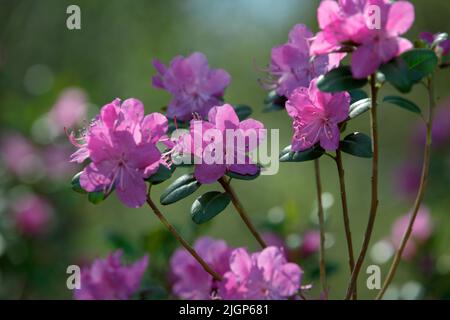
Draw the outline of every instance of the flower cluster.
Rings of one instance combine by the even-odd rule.
[[[123,103],[117,99],[101,108],[100,114],[87,130],[84,144],[78,145],[80,149],[71,157],[73,161],[82,162],[88,158],[92,161],[83,171],[80,177],[80,184],[83,189],[89,192],[101,191],[107,194],[115,189],[120,200],[128,206],[134,208],[142,206],[145,202],[147,189],[144,179],[156,172],[161,162],[161,154],[156,144],[165,137],[167,129],[167,119],[162,114],[154,113],[144,116],[144,105],[137,99],[127,99]]]
[[[389,61],[412,47],[412,42],[400,36],[408,31],[414,22],[415,16],[413,5],[409,1],[371,0],[326,0],[321,2],[318,12],[318,19],[321,30],[317,35],[311,47],[311,51],[315,54],[325,54],[341,51],[349,46],[355,46],[356,50],[352,55],[352,70],[354,78],[365,78],[375,72],[381,64]]]
[[[41,235],[48,231],[53,214],[52,208],[48,201],[39,196],[30,194],[16,200],[12,208],[13,214],[13,219],[15,222],[17,229],[25,236],[33,237]]]
[[[106,259],[97,259],[89,266],[82,269],[80,282],[81,288],[75,289],[74,294],[75,299],[80,300],[127,300],[139,290],[143,276],[148,266],[149,260],[146,255],[131,265],[125,267],[122,263],[122,251],[115,251],[109,255]]]
[[[205,118],[212,107],[222,105],[224,92],[227,86],[229,86],[231,79],[230,75],[224,70],[220,69],[210,69],[208,63],[207,58],[202,53],[196,52],[187,57],[177,56],[171,62],[169,68],[157,60],[154,60],[153,64],[158,73],[153,79],[153,86],[157,88],[166,90],[172,95],[172,99],[167,108],[167,117],[185,121],[190,120],[194,112]]]

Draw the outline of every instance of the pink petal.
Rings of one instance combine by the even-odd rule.
[[[97,164],[91,163],[85,168],[80,176],[80,186],[88,192],[92,192],[101,190],[110,186],[112,182],[112,178],[114,174],[113,170],[115,166],[115,163],[110,161],[104,161]]]
[[[302,274],[303,272],[297,264],[291,263],[287,263],[277,269],[273,278],[273,285],[278,289],[278,293],[284,297],[288,297],[294,295],[298,291],[300,287]]]
[[[246,250],[242,248],[238,248],[233,251],[230,258],[230,269],[233,273],[237,275],[239,280],[243,280],[249,276],[251,271],[252,265],[252,261],[251,257]]]
[[[381,64],[381,59],[379,56],[375,46],[370,44],[360,46],[353,54],[352,57],[351,65],[353,76],[358,79],[363,79],[374,73]]]
[[[317,12],[317,16],[320,28],[324,29],[329,25],[339,20],[340,18],[340,8],[338,2],[330,0],[324,0],[326,1],[322,1],[319,7]]]
[[[258,255],[257,260],[257,265],[260,270],[262,270],[264,278],[267,282],[271,282],[274,272],[284,264],[286,263],[286,259],[283,253],[279,248],[275,247],[267,247]]]
[[[320,135],[320,144],[322,148],[328,151],[332,151],[337,149],[339,147],[340,135],[340,131],[337,125],[329,124],[324,127]]]
[[[144,117],[144,107],[143,103],[139,100],[137,99],[131,98],[124,101],[121,106],[122,110],[126,116],[127,120],[133,121],[133,122],[137,123],[141,122]]]
[[[389,34],[393,36],[397,36],[406,33],[411,27],[415,19],[415,15],[414,8],[413,4],[407,1],[398,1],[393,3],[390,7],[387,20],[386,29]]]
[[[236,129],[239,125],[239,119],[233,107],[228,104],[224,104],[223,106],[217,107],[212,108],[209,113],[208,118],[210,122],[215,124],[216,128],[222,131],[226,129]]]
[[[259,168],[257,165],[253,164],[233,164],[229,166],[229,170],[236,173],[243,175],[254,175],[258,173],[260,169]],[[246,162],[249,161],[250,161],[248,157],[247,158]]]
[[[131,208],[138,208],[142,206],[146,201],[147,191],[147,186],[143,179],[142,174],[128,170],[123,169],[116,183],[116,192],[119,199],[126,205]]]
[[[163,115],[159,113],[152,113],[147,115],[142,122],[141,127],[142,132],[144,141],[151,141],[152,143],[156,143],[167,133],[168,127],[168,122],[167,118]]]

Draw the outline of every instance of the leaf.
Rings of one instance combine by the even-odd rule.
[[[283,110],[285,108],[285,104],[287,100],[287,98],[283,96],[279,96],[276,92],[275,90],[270,92],[264,101],[265,105],[265,107],[262,112],[270,112]]]
[[[80,176],[82,173],[83,172],[78,172],[72,179],[71,184],[72,190],[73,190],[78,193],[82,194],[86,194],[87,192],[81,187],[80,182]]]
[[[246,105],[238,105],[234,106],[235,111],[240,121],[242,121],[246,119],[251,115],[253,111],[252,111],[251,107],[250,107]]]
[[[321,157],[325,152],[324,148],[323,150],[319,145],[317,145],[313,147],[304,151],[296,152],[292,151],[290,146],[287,147],[281,151],[279,159],[280,159],[280,162],[304,162],[316,159]]]
[[[96,205],[99,204],[105,200],[108,196],[101,191],[95,191],[97,192],[92,192],[88,193],[88,199],[91,203]]]
[[[224,193],[213,191],[204,194],[195,200],[191,208],[191,212],[192,220],[197,224],[202,224],[210,220],[216,216],[220,213],[227,207],[231,200],[229,193]]]
[[[368,97],[367,93],[363,90],[359,89],[354,89],[356,90],[350,90],[349,93],[351,97],[351,104],[353,104],[361,100],[368,98]]]
[[[392,85],[398,90],[403,93],[407,93],[411,91],[413,83],[411,81],[409,77],[409,70],[408,66],[404,60],[397,58],[385,64],[381,65],[380,70],[385,76],[387,81]]]
[[[259,172],[254,175],[244,175],[237,173],[229,171],[225,174],[231,178],[239,180],[249,180],[247,181],[253,180],[259,177],[261,171],[259,170],[257,171]]]
[[[344,152],[358,157],[367,158],[371,158],[373,155],[371,138],[363,133],[355,132],[345,137],[340,143],[340,150]]]
[[[170,167],[172,168],[167,168],[164,164],[160,164],[157,172],[145,180],[155,185],[159,184],[169,179],[172,175],[175,169],[175,166]]]
[[[350,105],[349,110],[349,119],[353,119],[370,110],[372,101],[371,98],[367,98],[358,101]]]
[[[410,79],[415,83],[419,82],[419,81],[433,72],[437,66],[438,62],[437,56],[433,50],[429,49],[412,49],[402,54],[401,57],[406,63],[409,69]]]
[[[397,96],[386,96],[383,100],[383,102],[386,102],[395,105],[412,112],[417,114],[421,114],[421,109],[413,102],[407,99]]]
[[[364,87],[368,83],[368,79],[354,79],[351,70],[350,66],[343,66],[329,71],[326,75],[319,77],[317,84],[320,90],[324,92],[336,92],[347,91]]]
[[[201,185],[195,178],[192,174],[185,174],[180,177],[173,182],[163,193],[160,198],[161,204],[166,205],[171,204],[180,200],[188,196],[197,190]]]

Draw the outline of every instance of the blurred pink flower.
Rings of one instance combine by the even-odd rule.
[[[72,163],[68,162],[67,160],[70,156],[71,152],[70,148],[66,145],[61,145],[53,144],[47,146],[42,152],[42,156],[44,164],[46,168],[46,176],[52,180],[60,180],[74,174],[76,166]]]
[[[122,251],[119,250],[112,253],[105,259],[97,259],[88,267],[82,268],[81,275],[81,288],[74,291],[74,298],[77,300],[127,300],[139,290],[143,276],[148,266],[148,256],[146,255],[135,263],[128,266],[123,265],[121,261],[122,255]]]
[[[364,78],[375,72],[380,65],[389,61],[404,52],[412,48],[411,42],[401,36],[409,30],[415,19],[414,7],[409,1],[397,1],[393,3],[389,0],[323,0],[318,10],[319,25],[322,31],[318,34],[312,46],[313,54],[324,54],[333,52],[348,44],[358,46],[352,57],[352,70],[354,78]],[[373,8],[379,8],[380,18],[380,26],[372,24],[377,21]]]
[[[38,149],[30,141],[20,134],[16,133],[8,134],[3,137],[0,149],[1,151],[1,157],[6,168],[8,170],[15,175],[19,177],[24,177],[33,175],[37,172],[42,169],[42,163]]]
[[[87,109],[87,97],[86,93],[82,90],[78,88],[67,88],[59,96],[57,101],[48,114],[48,118],[52,127],[58,127],[61,132],[66,128],[72,128],[80,124],[82,121],[86,119]]]
[[[199,264],[185,249],[178,249],[173,255],[170,261],[171,270],[174,280],[172,291],[177,296],[183,299],[193,300],[212,299],[212,293],[217,287],[217,283]],[[195,242],[194,247],[198,254],[210,265],[213,270],[222,275],[229,270],[228,262],[231,249],[227,245],[225,241],[221,240],[215,240],[208,237],[204,237],[199,239]]]
[[[219,296],[226,300],[283,300],[295,295],[300,288],[301,278],[303,272],[297,264],[287,262],[284,254],[280,248],[273,247],[269,247],[259,252],[250,255],[245,249],[237,249],[232,252],[230,259],[230,270],[224,276],[224,280],[220,283],[219,290]]]
[[[406,161],[396,168],[393,177],[394,175],[396,189],[399,193],[408,198],[415,197],[417,192],[419,188],[421,175],[421,161],[413,157],[413,159]]]
[[[321,55],[314,58],[310,53],[310,44],[314,34],[303,24],[298,24],[293,27],[289,34],[289,39],[287,43],[276,47],[272,49],[270,66],[268,71],[274,77],[274,83],[269,79],[267,89],[275,89],[278,95],[288,97],[297,87],[308,87],[311,80],[325,73],[331,69],[339,65],[340,59],[343,56],[338,54],[330,55]]]
[[[187,121],[192,119],[192,113],[197,113],[204,118],[213,106],[221,105],[226,87],[230,84],[231,78],[229,74],[223,69],[210,69],[205,55],[199,52],[195,52],[188,57],[177,56],[172,60],[169,67],[167,67],[159,61],[155,59],[153,64],[158,73],[153,79],[153,86],[157,88],[166,90],[172,95],[172,99],[168,106],[167,115],[170,118],[177,118],[178,120]]]
[[[300,247],[301,256],[303,257],[307,257],[318,252],[320,249],[320,232],[317,230],[311,230],[304,233],[302,243]]]
[[[27,195],[15,201],[13,205],[13,216],[17,229],[24,235],[32,237],[44,234],[48,231],[52,216],[53,211],[51,205],[42,197],[35,195]]]
[[[287,253],[288,251],[287,245],[282,237],[274,233],[270,232],[266,232],[262,234],[262,237],[267,246],[272,246],[277,247],[282,249],[284,253]]]
[[[350,99],[350,95],[346,92],[333,94],[321,92],[317,86],[317,80],[313,80],[308,88],[299,88],[294,91],[286,103],[286,109],[289,115],[293,120],[294,135],[292,141],[292,151],[303,151],[313,146],[317,143],[326,150],[336,150],[339,145],[340,133],[339,124],[347,119],[349,111]]]
[[[75,159],[78,160],[89,157],[92,162],[84,169],[80,177],[80,186],[88,192],[101,191],[108,193],[115,189],[120,200],[129,207],[134,208],[140,207],[145,203],[147,188],[144,179],[156,172],[161,161],[161,154],[156,145],[165,135],[167,128],[167,120],[162,114],[153,113],[144,117],[144,106],[139,100],[133,99],[126,100],[121,104],[121,100],[117,99],[103,107],[97,119],[89,129],[86,135],[86,143],[80,146],[80,150],[75,153]]]
[[[433,225],[430,213],[427,208],[422,206],[417,214],[411,235],[406,245],[402,258],[409,260],[414,257],[416,253],[417,245],[421,244],[427,241],[430,237],[432,233],[433,229]],[[411,214],[406,214],[397,219],[394,223],[391,234],[391,240],[395,248],[398,249],[400,247],[403,236],[408,226]]]
[[[210,184],[215,182],[223,176],[229,171],[244,175],[254,175],[258,173],[259,169],[257,165],[253,163],[247,153],[255,149],[261,140],[264,132],[264,127],[262,123],[253,119],[247,119],[241,122],[240,121],[234,109],[231,105],[226,104],[211,109],[208,116],[208,121],[195,120],[191,120],[190,134],[185,135],[180,141],[176,149],[180,149],[183,153],[190,153],[203,161],[195,166],[194,174],[196,179],[203,184]],[[227,138],[227,131],[243,139],[233,137]],[[245,139],[245,145],[242,146],[238,145],[238,141]],[[220,155],[220,160],[217,161],[213,154]],[[205,160],[208,155],[214,159]],[[253,139],[254,143],[250,143]],[[230,145],[234,146],[232,149]],[[226,160],[230,158],[231,161]]]

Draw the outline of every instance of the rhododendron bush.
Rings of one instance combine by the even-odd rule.
[[[181,35],[170,39],[169,33],[137,40],[130,35],[128,46],[115,41],[106,48],[92,46],[101,53],[82,71],[71,68],[60,79],[46,65],[34,65],[26,72],[24,86],[33,99],[20,99],[11,94],[0,100],[8,108],[18,99],[18,104],[53,105],[33,119],[7,111],[0,141],[2,167],[0,193],[0,285],[6,276],[5,292],[0,288],[0,297],[17,298],[45,297],[52,289],[76,300],[180,299],[185,300],[292,300],[292,304],[315,299],[412,299],[449,297],[448,219],[438,213],[448,211],[450,116],[447,89],[450,41],[442,26],[415,25],[424,5],[405,0],[324,0],[309,5],[311,16],[265,25],[266,30],[283,29],[282,41],[262,34],[265,49],[251,50],[251,59],[242,59],[238,52],[252,46],[251,31],[244,27],[238,31],[244,42],[225,36],[221,40],[208,37],[208,46],[197,45],[198,32],[191,33],[176,24],[170,30]],[[110,67],[101,75],[92,71],[112,61],[110,55],[122,63]],[[0,53],[0,67],[10,72],[7,45],[4,64]],[[89,81],[77,81],[77,72],[88,75]],[[155,4],[146,4],[158,11],[171,12]],[[214,26],[226,32],[233,27],[223,24]],[[133,42],[151,41],[137,50]],[[24,122],[18,129],[11,125],[17,118]],[[104,37],[121,37],[112,32]]]

